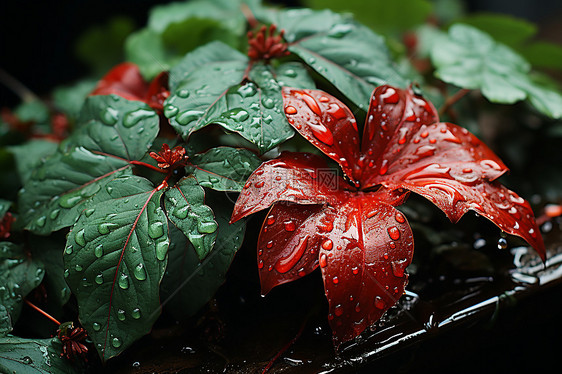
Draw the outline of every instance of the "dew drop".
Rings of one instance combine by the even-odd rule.
[[[380,296],[376,296],[374,304],[375,304],[375,307],[381,310],[385,308],[386,305],[384,301]]]
[[[141,312],[139,308],[136,308],[132,310],[131,315],[134,319],[140,319],[141,317]]]
[[[209,234],[213,233],[217,230],[218,226],[216,222],[214,221],[199,221],[197,227],[198,232],[202,234]]]
[[[273,241],[268,241],[268,243],[266,245],[267,248],[269,249],[273,247]]]
[[[352,270],[352,274],[357,275],[359,273],[359,269],[358,267],[354,267],[350,270]]]
[[[174,209],[172,213],[176,218],[181,219],[185,219],[187,216],[190,209],[189,210],[189,205],[185,205],[185,206]]]
[[[332,249],[333,248],[333,244],[332,240],[328,239],[322,243],[322,247],[324,250],[328,250],[328,251]]]
[[[295,107],[291,106],[287,106],[286,108],[285,106],[285,113],[289,115],[293,115],[297,113],[297,111]]]
[[[392,261],[391,263],[393,274],[397,277],[401,278],[404,277],[405,270],[407,266],[407,259],[402,259],[404,260]]]
[[[400,237],[400,232],[396,226],[393,226],[387,229],[389,236],[392,240],[398,240]]]
[[[399,100],[399,96],[397,92],[392,88],[387,88],[385,92],[379,96],[382,98],[384,103],[389,104],[396,104]]]
[[[122,343],[121,343],[120,339],[116,338],[114,338],[113,337],[112,342],[113,347],[118,348],[120,347]]]
[[[383,175],[387,173],[388,169],[388,160],[384,159],[383,159],[379,173],[381,175]]]
[[[81,230],[77,231],[74,237],[76,243],[81,246],[83,247],[86,245],[85,234],[85,230],[83,229],[79,229]]]
[[[119,112],[116,109],[108,107],[101,111],[100,116],[102,122],[107,125],[112,126],[118,121],[118,116]]]
[[[99,285],[103,284],[104,280],[103,273],[102,275],[101,273],[97,275],[94,280],[95,280],[95,283]]]
[[[80,272],[84,269],[83,268],[81,265],[77,264],[75,266],[75,270],[76,272]]]
[[[340,317],[343,313],[343,306],[340,304],[336,306],[334,310],[334,314],[338,317]]]
[[[264,181],[259,181],[255,183],[255,187],[258,188],[260,188],[264,186]]]
[[[508,244],[506,239],[504,238],[500,238],[497,243],[498,250],[499,249],[506,249]]]
[[[119,225],[115,223],[111,223],[108,222],[104,223],[100,223],[98,226],[98,232],[103,235],[109,234],[111,231],[112,230],[118,227]]]
[[[82,200],[82,196],[70,195],[63,195],[59,200],[59,205],[63,208],[69,209],[75,206]]]
[[[164,115],[168,118],[170,118],[176,116],[179,110],[178,107],[171,105],[166,105],[164,108]]]
[[[401,212],[397,212],[395,216],[396,221],[399,223],[403,223],[405,222],[405,218],[403,214]]]
[[[262,269],[264,267],[264,263],[263,260],[259,260],[258,263],[258,269]]]
[[[319,264],[321,268],[325,268],[327,265],[327,256],[324,254],[320,255]]]
[[[146,120],[152,117],[156,118],[156,113],[152,111],[143,109],[139,109],[128,113],[125,116],[123,122],[124,127],[128,128],[132,127],[136,125],[141,121]]]
[[[120,321],[124,321],[126,317],[125,316],[125,311],[121,309],[120,308],[117,312],[117,317]]]
[[[184,99],[189,97],[190,93],[187,89],[181,89],[177,91],[176,90],[176,95],[179,97]]]
[[[150,224],[148,228],[148,235],[153,239],[157,239],[163,236],[164,232],[163,231],[163,223],[158,221]]]
[[[129,287],[129,280],[127,275],[123,273],[122,273],[119,278],[118,283],[120,288],[123,289],[128,289]]]
[[[269,215],[267,218],[266,224],[268,225],[272,225],[274,224],[276,219],[274,215]]]
[[[147,278],[147,274],[143,263],[139,263],[135,268],[134,271],[134,275],[137,280],[142,281],[146,279]]]
[[[49,217],[54,220],[55,219],[57,218],[60,212],[60,209],[55,209],[50,213]]]
[[[323,143],[327,145],[332,145],[334,144],[334,140],[332,132],[325,126],[323,124],[319,123],[308,123],[308,125],[313,135],[319,140]]]
[[[103,255],[103,246],[101,243],[94,248],[94,253],[97,258],[101,258]]]
[[[284,222],[284,227],[286,231],[291,232],[296,230],[296,226],[294,222],[291,220]]]
[[[84,213],[86,217],[90,217],[95,211],[95,209],[93,208],[89,208],[91,209],[86,209],[84,212]]]
[[[158,243],[157,242],[156,249],[156,256],[158,260],[162,261],[165,259],[168,249],[169,245],[169,241],[167,240],[166,240]]]
[[[334,276],[332,280],[333,284],[338,284],[339,282],[339,280],[337,276]]]
[[[307,105],[316,115],[321,116],[322,114],[321,110],[318,104],[315,99],[311,96],[305,93],[301,93],[301,97],[305,102]]]
[[[95,321],[92,325],[94,331],[96,331],[96,332],[101,330],[101,324],[100,324],[96,322]]]

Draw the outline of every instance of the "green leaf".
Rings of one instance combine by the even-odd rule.
[[[562,96],[557,92],[541,84],[535,82],[529,77],[530,67],[528,62],[508,47],[495,41],[488,35],[470,26],[457,24],[450,28],[448,38],[434,45],[431,52],[431,59],[436,68],[436,76],[446,82],[468,89],[480,89],[485,97],[493,102],[510,104],[527,98],[533,106],[544,114],[553,118],[562,118]]]
[[[261,160],[254,154],[248,150],[228,147],[216,147],[202,154],[193,155],[190,159],[190,165],[185,169],[190,173],[194,175],[199,185],[221,191],[241,191],[247,179],[254,170],[261,164]]]
[[[14,156],[17,171],[22,183],[27,183],[32,175],[33,170],[49,156],[55,153],[58,146],[58,144],[52,141],[39,139],[33,139],[23,144],[14,146],[11,146],[7,148]]]
[[[8,311],[4,305],[0,304],[0,338],[3,338],[13,330],[12,320]]]
[[[73,119],[77,118],[84,103],[87,97],[94,89],[97,82],[93,80],[83,80],[72,85],[59,87],[53,91],[53,96],[54,106],[68,116]]]
[[[134,24],[132,20],[128,18],[120,16],[110,18],[105,24],[92,27],[80,35],[77,40],[75,49],[78,58],[87,65],[88,65],[95,74],[103,74],[112,67],[123,60],[123,46],[125,39],[134,29]]]
[[[278,66],[275,70],[276,70],[276,77],[278,84],[282,87],[291,87],[307,89],[315,89],[316,85],[304,65],[298,62],[288,62]]]
[[[159,132],[159,119],[157,114],[146,105],[140,102],[127,100],[114,95],[89,97],[81,113],[77,130],[60,145],[56,153],[35,169],[19,194],[20,213],[19,224],[37,234],[45,234],[72,225],[83,208],[82,204],[88,199],[93,197],[102,187],[115,177],[126,174],[131,174],[130,160],[138,160],[144,156]]]
[[[64,277],[64,270],[63,255],[64,243],[51,236],[47,237],[42,237],[30,235],[29,240],[29,244],[33,258],[41,261],[45,270],[45,283],[47,288],[48,300],[58,310],[67,303],[70,298],[71,293]]]
[[[504,14],[484,13],[478,13],[456,20],[456,23],[460,23],[472,26],[490,35],[496,41],[507,45],[511,47],[514,47],[526,41],[537,33],[537,28],[534,24],[523,19]]]
[[[42,124],[49,121],[49,110],[46,104],[38,100],[34,100],[21,103],[18,107],[15,108],[14,113],[20,121],[25,122],[32,122]]]
[[[27,339],[11,336],[0,338],[0,372],[5,373],[31,374],[42,373],[68,373],[68,374],[84,372],[82,368],[61,356],[62,352],[62,344],[58,338],[44,339]]]
[[[12,205],[13,203],[7,200],[1,199],[0,200],[0,220],[3,218],[8,211]]]
[[[169,56],[166,51],[160,34],[153,30],[146,28],[132,34],[128,37],[125,43],[125,51],[127,60],[137,64],[141,73],[146,80],[150,80],[157,76],[160,72],[168,70],[174,61],[173,56]]]
[[[164,191],[155,189],[150,181],[135,175],[114,179],[107,186],[100,201],[87,203],[84,211],[68,235],[64,258],[67,275],[67,282],[77,299],[79,307],[79,318],[103,360],[116,356],[142,336],[149,332],[154,322],[160,314],[159,287],[166,266],[167,250],[169,245],[167,219],[159,204]]]
[[[307,9],[293,9],[284,11],[271,12],[265,16],[267,22],[276,24],[278,28],[285,30],[285,38],[289,45],[289,50],[301,58],[304,62],[329,81],[355,104],[366,110],[374,87],[387,83],[404,88],[408,83],[406,79],[401,76],[391,59],[387,48],[384,39],[366,27],[358,24],[351,19],[328,11],[314,11]]]
[[[424,23],[432,11],[432,5],[430,1],[424,0],[403,0],[399,1],[377,0],[363,1],[365,0],[306,0],[304,3],[309,7],[315,9],[323,9],[328,8],[336,12],[351,12],[358,21],[379,33],[386,35],[392,34],[399,36],[404,32],[409,30],[420,24]]]
[[[280,81],[302,86],[311,87],[313,83],[306,76],[306,70],[297,64],[283,65],[275,72],[271,66],[258,63],[250,65],[247,57],[220,42],[213,42],[196,50],[185,57],[182,62],[172,69],[170,75],[171,89],[173,93],[166,103],[164,113],[169,119],[173,127],[185,138],[195,131],[215,122],[227,130],[237,133],[255,145],[262,154],[293,136],[294,132],[284,116]],[[301,84],[296,80],[301,77]]]
[[[0,242],[0,305],[4,306],[10,315],[12,323],[17,321],[21,310],[24,298],[41,283],[44,275],[44,269],[42,263],[27,256],[21,246],[8,242]]]
[[[217,223],[214,219],[213,211],[204,202],[205,196],[205,192],[194,177],[190,176],[182,179],[175,185],[166,191],[165,196],[165,206],[168,217],[189,239],[201,259],[205,258],[212,249],[216,239]]]
[[[232,224],[228,224],[233,205],[224,198],[216,199],[217,196],[213,196],[212,205],[218,224],[218,233],[216,243],[213,250],[204,261],[200,262],[195,250],[182,233],[175,229],[170,229],[170,234],[173,239],[169,252],[169,263],[167,272],[162,282],[161,291],[164,305],[170,313],[180,320],[191,316],[210,300],[224,281],[228,269],[235,254],[242,244],[246,225],[244,219]]]

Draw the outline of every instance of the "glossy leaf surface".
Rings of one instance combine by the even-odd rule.
[[[159,122],[157,114],[144,104],[112,95],[91,97],[87,100],[80,117],[78,129],[65,141],[60,145],[56,153],[35,169],[19,194],[20,210],[20,219],[27,229],[39,234],[45,234],[72,225],[81,210],[84,202],[94,196],[104,185],[117,176],[131,173],[129,161],[142,159],[153,142],[159,130]]]
[[[527,61],[508,47],[500,43],[495,42],[489,35],[467,25],[457,24],[450,28],[448,38],[440,41],[433,46],[430,57],[437,68],[435,75],[446,82],[465,88],[474,89],[480,89],[485,97],[494,102],[510,104],[526,99],[537,109],[544,114],[553,118],[562,118],[562,96],[557,92],[532,80],[529,75],[531,66]]]
[[[191,133],[213,123],[219,124],[228,131],[236,132],[257,146],[258,150],[263,153],[291,137],[294,133],[281,110],[282,106],[281,83],[298,84],[298,87],[308,86],[312,83],[305,70],[297,64],[283,65],[276,71],[269,65],[250,62],[246,56],[220,42],[212,42],[188,54],[170,73],[170,85],[172,89],[172,96],[167,100],[164,112],[177,132],[187,138]]]
[[[27,256],[22,247],[10,242],[0,242],[0,303],[6,310],[10,317],[11,321],[15,324],[19,316],[23,303],[23,298],[39,285],[43,279],[45,272],[43,265],[40,260],[32,260],[30,256]]]
[[[204,259],[208,255],[215,243],[217,229],[218,225],[214,218],[213,211],[204,203],[205,195],[203,188],[199,185],[193,176],[182,178],[182,180],[165,192],[165,206],[168,217],[183,233],[189,240],[194,247],[200,259]]]
[[[169,245],[167,219],[159,204],[164,190],[157,191],[148,180],[133,175],[112,180],[104,189],[104,198],[99,202],[87,206],[68,236],[64,259],[67,272],[67,282],[76,296],[80,309],[80,321],[88,333],[101,357],[106,360],[120,353],[139,338],[149,332],[154,322],[160,314],[159,287],[167,261],[167,250]]]
[[[0,372],[7,373],[21,373],[25,374],[48,373],[79,373],[83,372],[84,368],[72,363],[68,359],[61,357],[62,349],[62,345],[58,338],[44,339],[28,339],[9,336],[0,338]]]
[[[193,315],[205,304],[211,299],[225,279],[227,271],[236,253],[242,244],[246,225],[244,221],[239,221],[233,224],[228,223],[230,216],[232,203],[223,198],[213,197],[211,206],[215,214],[215,219],[218,225],[216,244],[206,259],[201,262],[194,248],[183,234],[174,227],[170,226],[170,234],[171,242],[169,252],[169,263],[161,287],[162,302],[169,313],[179,319],[184,319]]]
[[[398,71],[391,60],[384,39],[367,28],[346,17],[327,10],[319,11],[314,11],[306,9],[293,9],[282,11],[272,11],[262,16],[269,23],[276,24],[279,29],[285,30],[285,38],[289,45],[289,50],[300,57],[304,62],[329,81],[355,104],[361,108],[366,109],[369,101],[370,94],[376,86],[387,83],[405,87],[408,82]]]
[[[261,160],[253,153],[245,149],[240,149],[228,147],[216,147],[204,153],[195,155],[189,159],[189,163],[186,170],[194,175],[199,185],[221,191],[241,191],[249,175],[261,164]]]

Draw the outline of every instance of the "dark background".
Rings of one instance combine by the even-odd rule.
[[[0,67],[20,81],[38,95],[46,94],[54,87],[65,83],[69,83],[89,73],[88,68],[76,58],[75,47],[77,38],[92,26],[104,24],[110,17],[121,15],[131,17],[136,27],[140,28],[146,24],[148,11],[153,5],[171,2],[164,0],[111,0],[39,1],[25,0],[13,1],[5,0],[0,2]],[[524,18],[539,24],[540,30],[540,37],[552,41],[562,43],[562,27],[558,26],[562,17],[562,0],[466,0],[466,9],[470,11],[489,11],[505,13]],[[12,106],[17,104],[20,99],[2,85],[0,91],[0,106]],[[298,1],[279,1],[274,1],[292,6],[299,5]]]

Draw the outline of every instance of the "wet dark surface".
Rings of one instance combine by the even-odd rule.
[[[562,327],[562,246],[561,219],[546,223],[543,227],[548,253],[546,268],[534,252],[512,237],[507,237],[507,249],[497,249],[499,233],[483,220],[471,217],[460,224],[460,229],[477,227],[489,230],[489,237],[478,237],[469,244],[452,242],[427,250],[424,235],[419,232],[414,262],[409,269],[411,275],[407,294],[377,323],[355,340],[344,345],[335,353],[327,320],[327,307],[319,271],[296,282],[275,288],[267,297],[261,298],[251,243],[237,256],[226,283],[209,306],[195,318],[179,323],[164,314],[150,336],[145,337],[123,355],[109,363],[106,370],[121,373],[261,373],[271,359],[298,336],[295,342],[274,363],[268,373],[369,373],[382,371],[399,373],[458,372],[532,372],[555,369],[559,366],[558,353],[562,347],[559,337]]]

